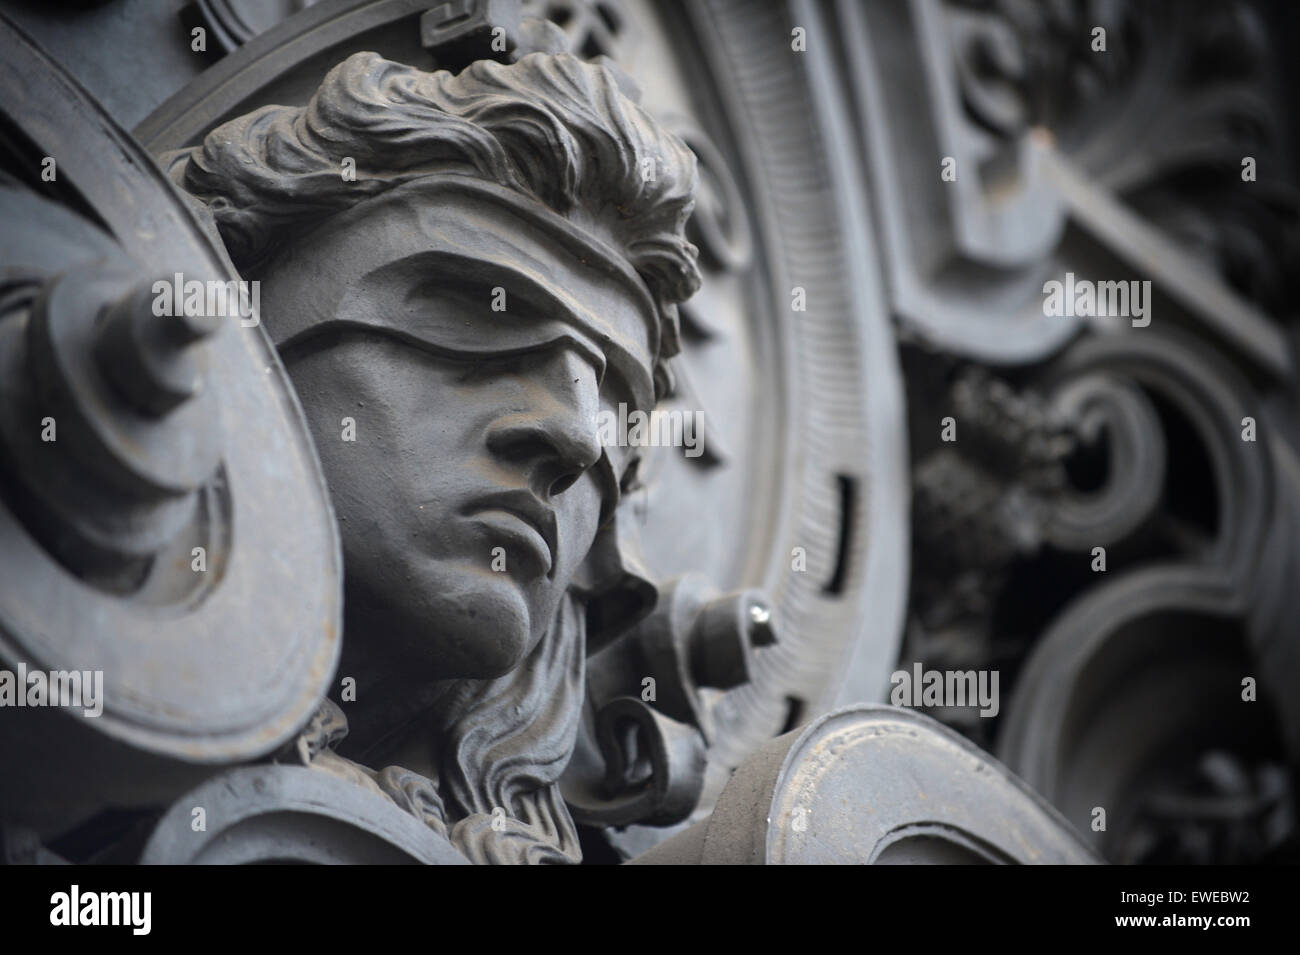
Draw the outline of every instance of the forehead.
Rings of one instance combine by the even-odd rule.
[[[540,205],[482,182],[472,190],[447,188],[441,181],[400,186],[335,215],[290,247],[267,269],[263,303],[264,321],[276,344],[283,348],[319,329],[347,327],[384,332],[439,353],[470,356],[513,354],[562,344],[587,355],[608,381],[638,408],[653,404],[653,358],[658,346],[658,316],[648,292],[630,267],[601,242]]]

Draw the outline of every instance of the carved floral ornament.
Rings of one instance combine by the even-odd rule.
[[[1143,13],[1101,16],[1090,4],[826,3],[457,0],[422,10],[394,0],[336,0],[280,16],[230,0],[194,4],[185,23],[214,40],[188,77],[142,68],[138,106],[86,68],[87,93],[66,77],[70,47],[38,13],[13,14],[52,51],[5,25],[3,170],[0,203],[23,232],[0,243],[0,564],[0,669],[49,675],[45,687],[96,686],[93,719],[34,703],[0,715],[0,765],[30,767],[0,780],[0,818],[7,861],[554,863],[602,862],[1249,861],[1286,857],[1298,708],[1281,692],[1296,669],[1289,620],[1296,491],[1287,418],[1293,360],[1277,302],[1289,244],[1253,259],[1243,234],[1286,233],[1288,192],[1275,180],[1265,204],[1231,191],[1234,225],[1207,237],[1190,193],[1236,146],[1187,150],[1213,108],[1161,111],[1165,140],[1128,149],[1098,104],[1130,87],[1146,102],[1183,101],[1181,63],[1206,59],[1191,16],[1164,42]],[[596,424],[655,414],[700,422],[698,451],[604,438]],[[120,753],[91,790],[74,790],[76,758],[95,759]],[[1116,56],[1084,55],[1099,17]],[[1254,76],[1223,58],[1234,90]],[[1103,315],[1125,291],[1124,323]],[[66,761],[33,745],[59,738]]]

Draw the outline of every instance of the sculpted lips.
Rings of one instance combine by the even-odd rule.
[[[557,534],[555,513],[527,490],[515,490],[486,495],[473,501],[463,512],[468,515],[492,526],[494,531],[500,532],[508,543],[520,545],[533,552],[544,575],[553,576],[557,554]]]

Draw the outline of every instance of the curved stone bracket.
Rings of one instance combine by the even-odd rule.
[[[833,711],[800,731],[773,740],[740,765],[720,796],[711,817],[635,860],[640,863],[767,864],[862,863],[1089,863],[1097,861],[1060,815],[1023,782],[962,737],[929,718],[909,710],[877,705],[859,705]]]
[[[469,865],[446,840],[396,806],[368,790],[322,771],[299,767],[271,765],[243,768],[221,774],[177,800],[157,825],[141,856],[142,864],[252,864],[256,863]],[[196,831],[201,809],[204,828]]]

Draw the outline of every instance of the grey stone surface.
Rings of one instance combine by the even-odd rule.
[[[57,17],[34,3],[0,0],[0,210],[0,453],[0,703],[13,673],[104,690],[78,708],[48,689],[0,713],[0,857],[9,862],[612,862],[1281,861],[1296,854],[1295,575],[1300,564],[1293,300],[1299,255],[1293,122],[1279,108],[1290,19],[1258,5],[899,2],[564,0],[355,0],[98,4]],[[1144,286],[1145,317],[1051,312],[1050,285]],[[986,707],[919,692],[924,672],[1003,679]],[[659,447],[619,440],[631,414],[654,411],[698,426]],[[892,669],[916,681],[917,693],[890,693]],[[933,716],[859,705],[888,700]]]

